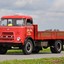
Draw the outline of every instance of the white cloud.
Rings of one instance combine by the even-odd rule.
[[[4,15],[10,15],[15,14],[14,11],[5,9],[0,9],[0,17]]]
[[[54,11],[58,11],[56,12],[60,11],[64,11],[64,0],[55,0],[53,4],[52,5],[52,6],[50,10]]]
[[[24,0],[16,0],[16,2],[14,4],[15,6],[20,7],[24,7],[25,6],[27,2]]]

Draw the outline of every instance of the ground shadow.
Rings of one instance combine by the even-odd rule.
[[[7,53],[4,55],[24,55],[23,52],[12,52],[11,53]],[[38,53],[33,53],[29,55],[40,54],[53,54],[50,52],[40,52]]]
[[[22,51],[18,52],[8,52],[5,54],[0,54],[1,55],[24,55]],[[33,53],[29,55],[33,55],[36,54],[34,55],[39,54],[54,54],[56,53],[46,52],[47,51],[43,52],[44,51],[38,53]]]

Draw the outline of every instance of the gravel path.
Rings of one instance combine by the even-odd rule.
[[[17,60],[21,59],[19,60],[28,59],[34,59],[41,58],[45,58],[58,57],[64,57],[64,53],[63,50],[60,54],[56,54],[48,53],[43,53],[35,54],[27,55],[19,54],[15,54],[11,53],[13,54],[0,55],[0,61],[8,60],[12,60],[17,59]]]

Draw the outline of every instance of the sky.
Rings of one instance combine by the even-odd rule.
[[[5,15],[28,15],[33,17],[33,20],[34,24],[38,24],[38,26],[39,28],[37,29],[42,30],[46,30],[50,29],[54,30],[55,29],[64,30],[64,0],[0,0],[0,17],[4,16]]]

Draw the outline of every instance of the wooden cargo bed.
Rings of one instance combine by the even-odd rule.
[[[39,31],[38,34],[38,40],[42,40],[55,39],[64,39],[64,31]]]

